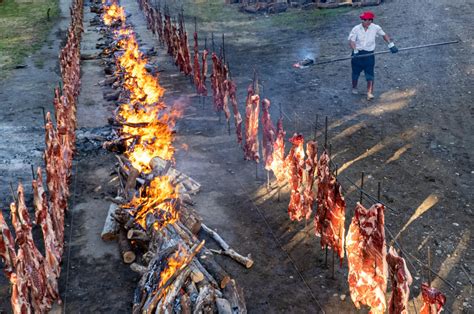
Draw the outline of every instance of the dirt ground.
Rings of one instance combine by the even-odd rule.
[[[226,58],[238,87],[238,99],[242,113],[246,88],[252,79],[254,67],[258,72],[264,95],[272,101],[271,114],[276,119],[282,106],[287,137],[297,130],[310,139],[318,116],[317,139],[321,148],[324,141],[324,118],[328,116],[328,139],[348,206],[346,221],[348,227],[359,192],[350,182],[360,184],[361,171],[365,173],[364,188],[377,196],[377,184],[381,181],[381,200],[391,208],[386,211],[386,228],[411,255],[409,269],[415,279],[411,290],[410,312],[420,311],[420,284],[428,279],[427,272],[416,260],[426,264],[428,246],[432,253],[432,267],[441,277],[432,276],[433,285],[447,294],[446,312],[472,313],[473,246],[472,242],[473,208],[473,77],[473,2],[458,0],[420,1],[387,1],[373,9],[377,17],[375,22],[391,35],[399,48],[458,39],[460,44],[378,56],[376,63],[375,101],[367,102],[364,95],[350,95],[350,63],[341,62],[299,70],[291,67],[292,63],[309,55],[321,60],[348,55],[347,34],[358,21],[361,9],[341,10],[320,14],[293,10],[276,16],[238,14],[237,7],[206,3],[188,3],[184,6],[189,32],[193,31],[193,17],[197,16],[201,45],[214,32],[217,45],[223,32],[226,37]],[[144,48],[156,47],[159,56],[149,60],[160,69],[160,83],[167,89],[165,102],[169,105],[177,103],[186,105],[184,116],[177,124],[177,167],[202,184],[202,191],[193,199],[206,225],[216,229],[238,252],[252,254],[256,264],[248,270],[223,257],[216,257],[244,289],[249,313],[289,313],[359,313],[350,300],[347,282],[347,263],[335,267],[335,277],[331,279],[332,253],[325,267],[325,254],[313,232],[313,223],[290,222],[287,214],[288,192],[282,193],[281,202],[277,201],[276,190],[267,191],[263,168],[259,166],[257,180],[254,163],[244,162],[234,134],[227,136],[227,124],[213,112],[210,97],[202,105],[188,79],[182,76],[145,26],[143,17],[134,0],[123,0],[123,4]],[[112,179],[114,156],[100,148],[99,136],[108,136],[107,119],[116,105],[103,100],[104,89],[98,84],[104,77],[100,60],[89,60],[82,63],[82,88],[78,110],[78,153],[75,160],[70,210],[67,217],[66,247],[60,286],[63,305],[56,309],[71,313],[130,313],[132,294],[138,278],[120,261],[116,244],[101,242],[100,234],[108,206],[105,196],[114,196],[116,186]],[[57,52],[67,26],[68,3],[61,1],[62,18],[50,34],[50,44],[37,53],[46,59],[42,69],[35,68],[30,57],[27,68],[16,70],[9,80],[0,82],[1,127],[0,152],[1,205],[6,216],[11,197],[9,184],[20,180],[28,187],[27,194],[31,196],[30,164],[40,165],[44,134],[41,106],[52,110],[53,88],[58,81]],[[89,22],[94,16],[87,8],[82,53],[94,53],[100,36]],[[0,310],[10,311],[7,281],[0,275]],[[386,50],[381,39],[376,49]],[[364,91],[363,78],[358,90]]]

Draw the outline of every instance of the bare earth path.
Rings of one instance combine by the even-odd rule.
[[[344,62],[301,70],[292,69],[291,64],[310,52],[320,59],[348,55],[346,38],[350,28],[358,22],[359,10],[307,21],[285,19],[286,15],[265,17],[241,15],[232,7],[225,21],[209,21],[208,16],[201,16],[196,5],[185,5],[189,32],[193,31],[193,16],[198,15],[200,39],[214,31],[218,38],[223,31],[226,35],[226,57],[238,86],[238,97],[242,113],[245,91],[256,67],[263,85],[263,95],[272,101],[272,118],[278,118],[280,103],[284,111],[287,136],[297,130],[309,138],[313,133],[314,122],[318,114],[320,131],[325,116],[329,119],[329,140],[348,204],[347,224],[360,193],[347,181],[358,182],[364,170],[366,189],[376,196],[377,182],[382,184],[382,201],[396,210],[386,212],[387,228],[395,235],[399,233],[403,249],[425,262],[427,246],[432,247],[433,269],[452,284],[453,289],[435,277],[433,285],[448,293],[447,311],[455,313],[472,312],[472,286],[466,273],[473,277],[472,213],[473,199],[473,67],[473,4],[462,0],[418,1],[388,1],[374,9],[379,24],[391,35],[400,48],[432,42],[460,39],[462,43],[452,46],[377,57],[375,100],[369,103],[363,95],[354,96],[349,93],[350,65]],[[324,264],[324,253],[313,233],[312,223],[291,223],[287,215],[288,194],[282,193],[282,202],[276,202],[275,191],[269,193],[265,187],[266,175],[260,166],[256,181],[254,164],[245,162],[233,136],[227,136],[227,127],[212,111],[210,99],[202,107],[187,79],[179,74],[161,47],[158,56],[152,60],[160,68],[160,82],[167,90],[165,103],[179,102],[186,105],[185,115],[178,125],[177,148],[186,143],[190,148],[178,151],[176,167],[202,183],[202,192],[194,198],[206,224],[218,230],[229,243],[242,253],[251,253],[255,260],[255,266],[247,271],[225,258],[219,259],[244,289],[250,313],[317,313],[318,308],[312,294],[328,313],[357,313],[348,295],[346,262],[340,269],[336,264],[335,280]],[[68,223],[72,228],[69,256],[65,257],[61,285],[66,312],[130,312],[130,303],[137,276],[119,261],[116,244],[103,244],[99,236],[108,204],[103,197],[114,194],[114,186],[109,182],[114,161],[113,156],[101,150],[96,143],[79,136],[79,153],[76,159],[74,191]],[[38,76],[44,83],[37,82],[27,67],[10,81],[0,82],[1,126],[5,135],[0,138],[2,209],[9,203],[8,183],[19,177],[29,183],[29,163],[39,163],[43,140],[42,120],[37,100],[50,108],[53,87],[57,78],[52,69]],[[78,114],[80,134],[105,132],[106,119],[115,107],[102,100],[102,89],[96,84],[104,78],[99,60],[90,60],[82,63],[83,85]],[[157,46],[133,0],[122,1],[142,42],[146,47]],[[87,23],[94,16],[88,13],[85,19],[87,29],[83,44],[83,53],[94,53],[98,35]],[[419,288],[427,273],[412,259],[418,273],[409,267],[416,280],[411,288],[419,312],[420,307]],[[6,281],[1,276],[0,309],[8,307]],[[44,65],[56,69],[57,49]],[[317,138],[321,146],[325,137],[319,132]],[[299,271],[308,285],[299,278]],[[385,49],[379,41],[378,50]]]

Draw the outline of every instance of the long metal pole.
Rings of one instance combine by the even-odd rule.
[[[386,50],[386,51],[375,52],[373,53],[355,56],[351,56],[338,58],[329,60],[321,61],[315,63],[312,65],[319,65],[331,63],[341,61],[362,58],[380,54],[384,54],[392,52],[390,50]],[[452,44],[459,43],[459,40],[455,40],[457,41],[452,41],[444,42],[429,44],[415,46],[403,48],[398,49],[399,53],[401,51],[413,50],[416,49],[432,47],[446,45]]]

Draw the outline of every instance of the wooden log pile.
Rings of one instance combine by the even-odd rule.
[[[105,240],[117,239],[123,261],[130,264],[130,268],[141,276],[133,298],[133,313],[172,312],[195,313],[199,312],[246,313],[246,307],[243,292],[232,278],[215,259],[215,254],[222,254],[230,257],[248,269],[254,264],[250,256],[242,256],[229,246],[218,233],[206,226],[191,205],[179,198],[174,204],[179,214],[179,219],[171,223],[158,223],[162,228],[156,228],[158,216],[147,213],[145,227],[135,221],[133,214],[135,209],[129,206],[134,202],[126,202],[132,197],[121,189],[120,196],[112,200],[101,237]],[[151,183],[154,178],[169,175],[175,187],[181,183],[183,192],[179,193],[180,197],[190,191],[194,193],[199,190],[200,184],[169,165],[170,163],[155,157],[151,162],[152,172],[133,177],[134,186],[132,195],[143,194],[144,187]],[[201,230],[215,240],[223,250],[210,250],[204,246],[204,241],[199,239],[197,235]],[[130,182],[131,166],[125,159],[118,163],[120,181]],[[142,186],[138,191],[134,188]]]
[[[125,155],[117,156],[116,172],[120,186],[117,197],[112,199],[101,237],[105,240],[117,240],[121,257],[141,278],[134,294],[133,305],[133,313],[170,312],[172,311],[190,313],[217,311],[224,313],[246,313],[246,306],[242,291],[231,277],[216,260],[213,252],[204,246],[204,241],[198,239],[197,234],[202,228],[201,219],[193,208],[191,196],[200,191],[200,184],[172,166],[169,156],[152,158],[147,161],[133,159],[133,152],[138,149],[145,149],[152,144],[144,139],[142,130],[158,129],[157,137],[163,136],[163,130],[167,131],[172,123],[166,120],[154,121],[133,119],[133,125],[116,115],[111,123],[118,126],[115,139],[103,145],[107,148]],[[136,63],[138,68],[146,58],[141,54],[137,57],[129,58],[131,62],[124,65],[120,64],[120,69],[115,71],[112,51],[123,48],[118,44],[119,38],[115,38],[104,47],[102,55],[109,67],[109,73],[115,73],[116,79],[110,79],[109,83],[121,90],[120,94],[135,110],[130,110],[130,114],[147,113],[153,108],[158,112],[167,107],[160,101],[162,91],[156,78],[148,77],[157,93],[151,93],[137,82],[133,81],[134,77],[129,71],[130,64]],[[251,267],[253,263],[250,256],[240,255],[212,231],[213,238],[221,240],[222,254],[233,258],[247,267]],[[169,151],[174,152],[171,136],[162,139]],[[132,138],[123,131],[125,124],[129,131],[136,130],[137,138]],[[171,37],[165,37],[165,41],[177,41],[176,32],[172,32]],[[127,42],[134,47],[139,46],[134,38],[129,37]],[[119,61],[129,50],[124,50],[118,57]],[[168,32],[170,27],[164,27],[162,32]],[[116,27],[112,18],[111,28]],[[160,156],[154,151],[152,156]],[[168,19],[165,13],[165,24]],[[140,75],[148,76],[141,71]],[[170,46],[174,51],[176,46]],[[168,124],[163,126],[158,123]]]

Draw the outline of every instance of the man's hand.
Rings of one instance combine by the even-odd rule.
[[[359,50],[355,49],[353,49],[352,57],[353,56],[357,56],[359,52]]]
[[[392,53],[397,53],[398,51],[398,49],[393,42],[390,42],[388,45],[388,47]]]

